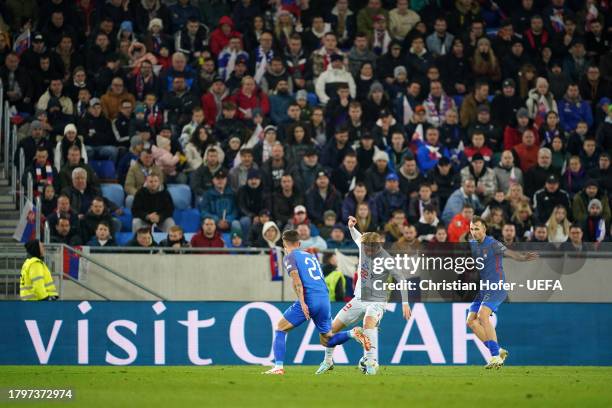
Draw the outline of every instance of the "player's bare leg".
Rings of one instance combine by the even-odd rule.
[[[492,368],[499,368],[503,365],[504,361],[500,355],[500,349],[497,340],[496,332],[490,318],[492,311],[488,306],[481,305],[477,315],[477,320],[484,330],[486,339],[483,343],[489,348],[492,357],[489,363],[485,367],[489,369]]]
[[[467,318],[466,323],[468,327],[470,327],[479,340],[484,342],[489,339],[487,339],[485,330],[480,323],[478,319],[478,316],[476,312],[469,312]]]
[[[283,363],[284,358],[286,349],[286,338],[287,332],[291,330],[294,326],[288,321],[283,317],[278,322],[276,330],[273,344],[273,348],[275,361],[275,366],[271,369],[262,374],[282,375],[285,373]]]

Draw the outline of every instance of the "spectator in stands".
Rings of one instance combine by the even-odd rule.
[[[288,127],[286,134],[286,142],[284,150],[286,160],[291,163],[299,163],[306,152],[315,146],[311,138],[309,131],[309,127],[302,123],[298,122]]]
[[[495,177],[497,181],[498,189],[502,191],[508,191],[511,184],[523,184],[523,174],[520,168],[516,167],[514,164],[514,156],[510,150],[504,150],[501,155],[499,164],[494,169]]]
[[[136,102],[135,97],[124,88],[124,80],[120,77],[114,77],[112,80],[109,90],[101,96],[100,100],[103,114],[107,119],[112,120],[116,118],[120,110],[120,107],[123,101],[129,101],[134,106]]]
[[[330,101],[331,95],[335,94],[336,87],[341,83],[348,84],[350,94],[351,98],[355,98],[356,94],[356,85],[352,75],[346,70],[344,65],[343,56],[339,54],[332,54],[330,58],[330,62],[326,70],[319,75],[316,81],[315,88],[317,96],[322,105],[326,105]]]
[[[441,225],[440,221],[437,216],[438,210],[432,205],[428,204],[423,207],[421,215],[418,221],[414,224],[417,232],[418,240],[422,242],[424,241],[428,242],[432,242],[434,240],[437,228]]]
[[[250,76],[246,76],[242,79],[240,90],[230,97],[231,101],[235,104],[238,110],[236,118],[249,121],[253,119],[254,115],[254,110],[257,109],[266,117],[270,111],[270,106],[268,97],[262,90],[258,88],[254,78]]]
[[[117,246],[112,236],[111,231],[109,224],[105,221],[100,221],[97,225],[95,229],[95,234],[90,240],[86,241],[86,246],[97,247],[113,247]]]
[[[98,189],[99,185],[99,181],[97,176],[92,167],[83,161],[81,157],[81,149],[75,145],[69,148],[66,162],[59,173],[59,178],[60,188],[62,189],[71,185],[72,183],[72,173],[75,168],[79,167],[84,169],[87,173],[87,183]]]
[[[547,179],[552,175],[559,176],[560,174],[560,170],[552,166],[552,153],[550,149],[546,148],[540,148],[538,151],[537,164],[525,173],[524,180],[525,178],[525,194],[529,197],[533,197],[536,191],[543,187]]]
[[[585,170],[582,165],[580,158],[577,156],[571,156],[568,160],[568,165],[561,178],[562,184],[562,188],[568,193],[571,199],[572,197],[583,189],[587,180],[587,175]]]
[[[572,82],[576,83],[585,75],[590,62],[586,55],[586,52],[583,39],[577,36],[570,45],[569,50],[569,54],[564,58],[563,65],[563,70]]]
[[[20,65],[20,57],[15,53],[10,52],[5,58],[3,66],[0,69],[0,77],[4,85],[4,89],[6,100],[19,111],[26,112],[32,112],[33,94],[34,89],[30,80],[28,70],[22,62]],[[35,41],[32,41],[32,49],[36,48],[34,47]]]
[[[455,36],[447,31],[447,22],[444,16],[437,16],[433,25],[433,31],[426,39],[426,44],[427,48],[436,58],[441,57],[450,53]],[[407,12],[412,13],[417,16],[416,21],[420,20],[419,16],[411,10],[407,10]],[[398,7],[400,3],[408,4],[408,0],[398,1]],[[393,9],[390,16],[393,20]],[[399,40],[403,40],[405,37],[397,38]]]
[[[135,193],[132,209],[133,220],[132,221],[132,229],[134,233],[141,228],[146,227],[150,228],[155,226],[163,232],[167,232],[168,228],[176,224],[172,217],[174,209],[172,198],[161,182],[160,177],[154,174],[150,174],[146,177],[145,184]]]
[[[457,189],[460,184],[460,176],[452,167],[449,159],[443,156],[438,162],[435,167],[428,172],[426,179],[432,183],[432,190],[440,200],[440,209],[443,209],[449,196]],[[403,175],[403,170],[400,170],[400,180]],[[400,187],[403,192],[402,185],[400,182]],[[416,169],[416,164],[414,166]]]
[[[60,141],[58,141],[53,155],[54,157],[54,165],[57,171],[60,171],[62,167],[67,160],[68,151],[71,146],[77,146],[81,151],[81,156],[85,163],[89,162],[85,146],[80,136],[77,136],[77,130],[75,124],[67,124],[64,129],[63,136]]]
[[[399,177],[394,173],[389,173],[385,179],[385,185],[383,190],[375,195],[373,199],[373,207],[374,217],[377,222],[383,222],[389,219],[394,210],[400,209],[405,211],[407,207],[407,200],[406,195],[401,192],[399,186]]]
[[[588,205],[588,215],[582,227],[586,241],[591,242],[601,242],[605,239],[607,231],[606,226],[607,224],[602,214],[602,209],[603,205],[601,201],[597,199],[592,199]]]
[[[502,228],[501,243],[508,248],[510,248],[517,242],[517,238],[516,227],[513,223],[505,223]]]
[[[236,197],[237,205],[241,215],[239,220],[241,225],[243,236],[248,237],[252,222],[257,218],[259,213],[263,210],[265,204],[264,201],[264,194],[260,171],[254,168],[251,168],[248,173],[246,183],[238,189]]]
[[[548,236],[548,231],[545,224],[537,224],[534,229],[532,236],[529,242],[540,244],[542,245],[538,248],[545,249],[550,249],[547,244],[549,243]]]
[[[20,163],[19,153],[21,149],[23,149],[25,162],[24,167],[33,161],[38,147],[43,146],[47,151],[49,160],[53,161],[54,147],[50,139],[44,135],[43,123],[36,119],[31,122],[29,127],[30,131],[29,135],[21,140],[17,145],[13,159],[13,162],[17,167]]]
[[[118,162],[117,167],[117,177],[120,184],[125,184],[126,178],[130,167],[139,160],[140,154],[144,150],[145,146],[143,139],[138,135],[134,135],[130,140],[130,149],[121,158]],[[70,154],[69,159],[70,161]]]
[[[149,248],[153,248],[157,246],[157,244],[154,240],[150,227],[144,226],[146,227],[142,227],[136,231],[133,238],[128,242],[126,246],[131,247]]]
[[[342,223],[346,223],[349,216],[356,216],[357,208],[359,204],[363,203],[367,203],[371,202],[371,197],[368,193],[366,185],[361,181],[357,181],[353,189],[348,192],[345,197],[342,203],[342,207],[340,220]]]
[[[48,158],[48,151],[43,145],[39,145],[36,149],[36,153],[33,162],[25,167],[21,182],[22,186],[27,188],[28,184],[28,176],[31,176],[33,190],[35,197],[40,196],[43,192],[46,185],[52,185],[56,190],[60,190],[60,180],[57,172]]]
[[[365,172],[364,179],[368,192],[377,193],[383,190],[388,172],[388,168],[389,158],[387,153],[380,150],[376,150],[372,158],[373,163]]]
[[[72,182],[70,186],[66,187],[61,191],[69,197],[71,207],[74,213],[78,215],[79,219],[83,219],[90,207],[91,203],[95,197],[99,195],[99,190],[88,183],[87,174],[85,169],[78,167],[72,171]]]
[[[326,210],[333,210],[336,214],[340,213],[341,207],[341,196],[337,191],[334,186],[330,184],[329,177],[326,171],[321,171],[316,176],[314,184],[306,191],[305,198],[305,202],[309,217],[312,222],[318,225],[322,224],[324,219],[323,215]]]
[[[270,210],[264,208],[254,215],[251,226],[248,232],[248,234],[245,238],[244,242],[250,246],[258,246],[253,244],[260,239],[261,239],[263,226],[271,219],[271,214]]]
[[[469,162],[473,162],[473,157],[478,154],[483,157],[486,165],[490,165],[493,156],[493,152],[485,143],[486,138],[484,132],[479,129],[471,131],[471,146],[465,147],[464,152],[465,157]]]
[[[358,176],[357,157],[356,153],[351,150],[344,157],[341,165],[333,170],[331,177],[332,184],[341,197],[345,197],[355,184]]]
[[[320,251],[327,249],[327,245],[324,239],[319,236],[311,236],[311,229],[309,224],[303,223],[297,226],[297,230],[300,241],[300,246],[305,250],[312,249]]]
[[[174,248],[183,248],[188,247],[191,245],[185,240],[183,228],[179,225],[175,225],[168,228],[168,234],[166,238],[159,243],[159,247]]]
[[[477,118],[477,107],[481,105],[485,105],[489,106],[488,98],[489,94],[489,86],[487,82],[480,80],[474,84],[474,91],[466,96],[462,103],[460,111],[460,122],[462,127],[466,128],[471,124],[475,122]]]
[[[190,185],[196,199],[196,204],[200,201],[204,193],[212,187],[212,181],[214,174],[215,174],[222,169],[222,165],[225,155],[222,149],[217,145],[211,145],[206,150],[204,154],[204,160],[201,166],[196,171],[191,174]]]
[[[572,209],[574,221],[581,224],[584,223],[588,216],[588,209],[589,203],[593,200],[598,200],[601,204],[601,215],[606,225],[608,225],[612,217],[609,204],[608,195],[600,189],[596,180],[591,179],[586,181],[585,185],[582,191],[581,191],[574,196],[572,202]]]
[[[441,220],[448,226],[452,219],[456,214],[461,212],[463,207],[467,204],[477,213],[481,212],[483,208],[479,198],[476,193],[476,185],[473,178],[466,178],[461,183],[461,187],[453,192],[449,197],[442,213]]]
[[[152,152],[146,149],[141,151],[139,159],[131,165],[126,176],[124,188],[126,195],[126,207],[131,209],[136,192],[142,188],[145,183],[145,180],[148,175],[154,174],[158,176],[160,183],[164,182],[163,172],[161,170],[154,162]]]
[[[582,252],[587,251],[588,248],[585,242],[583,241],[584,233],[581,227],[577,224],[571,224],[569,231],[569,238],[561,245],[560,249],[564,252]]]
[[[276,142],[272,147],[269,161],[264,163],[261,169],[264,189],[267,193],[280,190],[281,186],[280,185],[281,177],[289,171],[289,164],[284,156],[284,150],[283,146],[280,142]]]
[[[111,123],[106,117],[102,115],[101,101],[97,98],[92,98],[89,102],[89,106],[86,114],[78,123],[79,134],[83,136],[84,141],[88,157],[94,160],[110,160],[115,162],[118,156],[117,141],[112,128]]]
[[[404,226],[408,224],[405,212],[403,209],[399,208],[392,211],[390,216],[382,229],[385,233],[385,240],[388,242],[396,242],[402,237],[403,231]]]
[[[225,243],[221,237],[221,235],[217,229],[215,220],[212,218],[204,217],[202,221],[201,227],[199,231],[193,236],[190,243],[192,247],[197,248],[221,248],[225,247]]]
[[[564,190],[560,189],[559,178],[554,174],[549,176],[545,183],[544,187],[536,192],[533,197],[533,205],[536,221],[543,223],[548,220],[555,207],[562,206],[567,211],[570,207],[570,201],[569,194]],[[549,236],[554,235],[549,233]]]
[[[81,236],[83,242],[89,242],[96,233],[97,227],[100,222],[106,223],[111,235],[121,231],[122,225],[120,220],[112,216],[111,211],[107,205],[104,198],[99,196],[94,197],[88,210],[84,217],[80,221],[80,228],[79,228]]]
[[[268,221],[263,224],[261,231],[257,239],[251,242],[251,246],[255,247],[272,248],[276,247],[281,248],[282,246],[281,232],[277,225],[272,221]]]
[[[434,209],[436,213],[440,212],[439,199],[433,196],[432,185],[426,181],[419,185],[418,196],[412,197],[409,198],[407,214],[408,220],[411,224],[416,224],[421,217],[422,217],[424,208],[428,206]]]
[[[73,115],[74,111],[74,107],[73,103],[70,98],[63,93],[63,83],[61,77],[56,77],[51,79],[48,89],[40,96],[36,105],[36,109],[47,110],[50,99],[55,99],[60,103],[61,112],[67,115]]]
[[[284,174],[281,178],[281,186],[280,191],[274,191],[269,198],[267,207],[271,209],[272,217],[280,226],[284,226],[294,215],[294,208],[303,207],[304,201],[302,191],[295,186],[293,176],[290,174]]]
[[[438,129],[433,127],[427,129],[424,143],[421,143],[417,151],[417,160],[420,170],[425,173],[433,168],[441,157],[451,158],[447,148],[440,143],[440,134]]]
[[[241,226],[238,217],[238,209],[236,202],[235,194],[228,185],[227,173],[222,168],[213,176],[211,188],[205,192],[199,205],[199,209],[203,218],[212,218],[216,223],[217,228],[221,231],[228,231],[231,229],[234,231],[241,231]]]
[[[537,77],[535,88],[529,90],[525,105],[529,113],[529,117],[534,121],[535,126],[539,127],[543,122],[544,124],[548,112],[553,111],[559,114],[558,106],[553,94],[550,91],[549,84],[546,78],[542,77]]]
[[[527,108],[519,108],[516,114],[516,123],[508,124],[504,130],[503,143],[504,149],[509,150],[522,142],[522,135],[527,130],[533,131],[536,136],[536,144],[539,145],[540,143],[536,129],[532,127],[528,114]],[[550,112],[555,115],[557,113]]]
[[[608,104],[607,110],[606,111],[607,115],[602,123],[598,127],[596,132],[596,136],[597,142],[601,149],[609,154],[612,154],[612,104]]]
[[[580,121],[585,121],[590,129],[593,125],[593,117],[591,107],[587,101],[583,101],[580,94],[578,86],[576,83],[572,83],[567,87],[566,92],[562,100],[557,103],[562,128],[567,132],[572,132]]]
[[[591,170],[589,174],[592,178],[598,181],[600,187],[606,191],[612,191],[612,168],[610,165],[610,155],[605,152],[600,155],[599,159],[598,168]]]
[[[469,227],[474,215],[474,209],[471,204],[465,203],[460,211],[449,220],[448,227],[448,242],[464,242],[468,240],[466,238],[469,233]]]
[[[575,129],[571,131],[568,139],[567,140],[567,152],[572,155],[579,155],[581,149],[585,140],[587,137],[589,132],[589,128],[587,123],[583,121],[579,121],[576,125]]]
[[[51,243],[55,243],[68,245],[73,246],[83,244],[77,230],[71,228],[70,218],[62,214],[58,217],[55,225],[51,226],[52,229],[51,234]]]
[[[497,179],[493,169],[485,166],[485,161],[483,157],[479,152],[472,157],[470,164],[461,170],[461,176],[462,180],[470,179],[470,178],[474,180],[476,184],[476,193],[483,202],[489,201],[498,189]]]
[[[512,148],[514,154],[519,166],[523,173],[527,173],[531,168],[537,165],[538,160],[539,148],[536,142],[536,137],[534,131],[530,129],[526,129],[523,133],[522,138],[522,142]]]
[[[56,206],[51,213],[47,217],[47,222],[51,228],[58,223],[56,222],[61,214],[69,218],[70,224],[79,227],[79,220],[78,216],[72,209],[70,205],[70,199],[65,193],[60,193],[57,198]]]
[[[521,117],[528,117],[528,113],[526,110],[522,111],[523,101],[519,94],[516,91],[516,85],[514,79],[510,78],[503,81],[502,86],[502,93],[497,94],[493,99],[491,105],[491,120],[493,124],[499,128],[503,129],[510,125],[512,121],[512,118],[519,118],[519,112],[521,112]],[[504,139],[504,147],[509,148],[505,143],[505,136]],[[521,45],[520,38],[517,43]]]
[[[328,249],[335,249],[342,250],[353,249],[357,249],[357,247],[352,239],[346,237],[345,229],[342,224],[337,224],[332,227],[329,239],[326,240],[326,244]]]
[[[247,183],[247,177],[250,171],[258,169],[258,165],[254,162],[252,149],[248,148],[242,148],[239,153],[240,160],[238,165],[234,167],[229,171],[229,175],[228,177],[230,186],[232,190],[237,191],[243,186]]]

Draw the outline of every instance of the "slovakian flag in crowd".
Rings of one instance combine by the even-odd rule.
[[[20,215],[19,221],[16,227],[15,233],[13,234],[13,238],[17,241],[24,243],[28,242],[30,240],[35,238],[36,222],[36,209],[30,200],[26,200],[24,207]]]
[[[282,276],[281,263],[282,257],[281,248],[275,247],[270,250],[269,256],[271,276],[272,280],[282,280]]]
[[[78,280],[80,275],[81,267],[81,258],[78,254],[64,246],[63,251],[63,268],[64,274]],[[76,246],[73,248],[80,251],[82,250],[82,246]]]
[[[29,30],[27,30],[22,33],[16,38],[13,46],[13,50],[17,55],[21,56],[30,46],[31,35]]]

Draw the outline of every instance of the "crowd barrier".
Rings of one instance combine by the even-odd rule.
[[[99,302],[94,301],[25,303],[0,301],[0,326],[4,329],[0,341],[0,364],[35,365],[208,365],[268,364],[272,361],[273,325],[290,303],[244,302]],[[612,304],[532,303],[503,304],[496,318],[499,341],[512,354],[507,364],[526,365],[612,365]],[[400,306],[391,302],[381,324],[379,347],[380,364],[423,365],[432,364],[445,365],[483,364],[489,353],[465,325],[468,303],[417,303],[413,305],[413,318],[407,322],[403,319]],[[287,364],[318,364],[324,355],[314,325],[310,322],[292,331],[287,338]],[[356,364],[362,352],[355,341],[336,348],[335,361],[339,364]],[[334,314],[343,304],[333,303]]]

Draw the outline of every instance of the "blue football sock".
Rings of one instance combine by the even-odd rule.
[[[275,331],[275,337],[273,343],[273,349],[276,367],[282,367],[286,350],[286,337],[287,333],[282,331]]]
[[[351,338],[348,331],[343,331],[345,332],[340,332],[332,336],[328,342],[328,347],[334,347],[334,346],[342,344],[346,342]]]
[[[484,342],[485,346],[486,345],[490,352],[492,356],[498,356],[499,354],[499,346],[497,342],[493,340],[489,340]]]

